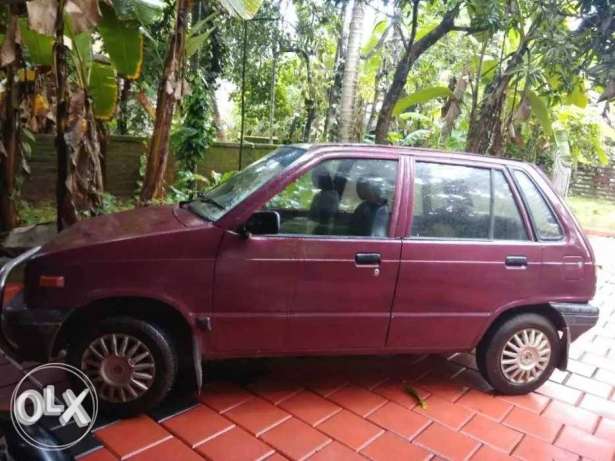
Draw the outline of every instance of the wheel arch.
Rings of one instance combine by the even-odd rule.
[[[176,307],[162,301],[153,298],[130,296],[99,299],[79,308],[73,310],[63,323],[55,337],[50,351],[52,357],[57,356],[61,350],[69,346],[73,335],[75,331],[83,330],[85,326],[106,318],[118,316],[128,316],[155,324],[163,329],[174,339],[180,365],[185,367],[190,366],[195,368],[195,376],[197,384],[200,388],[201,382],[201,360],[198,333],[194,331],[185,315]]]
[[[568,328],[565,320],[561,313],[559,312],[548,303],[541,303],[539,304],[519,305],[503,310],[497,314],[487,326],[476,342],[475,346],[477,346],[503,323],[512,318],[520,314],[533,313],[544,317],[551,322],[560,334],[561,350],[561,355],[557,363],[557,368],[564,369],[567,367],[569,338]]]

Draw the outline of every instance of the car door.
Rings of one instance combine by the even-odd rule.
[[[291,271],[297,278],[289,308],[286,349],[294,352],[317,351],[337,351],[384,348],[399,265],[401,239],[397,232],[398,200],[401,189],[399,178],[403,170],[396,155],[376,154],[371,157],[338,154],[330,156],[308,167],[301,176],[269,201],[264,208],[277,211],[281,217],[281,230],[279,235],[272,238],[295,240],[297,255],[296,265]]]
[[[497,310],[532,296],[540,282],[541,256],[540,246],[534,240],[528,221],[507,169],[487,163],[481,164],[419,158],[413,161],[412,212],[407,234],[403,241],[399,281],[393,308],[390,331],[387,341],[387,347],[429,351],[442,350],[470,349]]]

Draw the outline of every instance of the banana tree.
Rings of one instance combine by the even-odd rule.
[[[57,199],[59,229],[76,222],[81,216],[95,214],[102,204],[103,179],[100,137],[97,128],[97,122],[111,119],[115,115],[117,100],[117,74],[128,80],[136,79],[140,76],[143,59],[143,37],[139,29],[140,23],[153,20],[162,7],[162,3],[156,0],[52,0],[32,0],[27,3],[28,23],[22,26],[22,35],[28,38],[24,41],[34,64],[49,65],[53,61],[56,92],[56,143],[58,166]],[[102,39],[104,55],[95,57],[92,51],[95,31]],[[75,74],[69,81],[69,68],[75,68]]]
[[[152,138],[149,144],[146,170],[140,197],[141,204],[146,205],[157,199],[161,199],[164,192],[164,180],[168,161],[170,133],[172,121],[176,103],[180,100],[185,90],[184,74],[186,53],[186,36],[188,29],[188,17],[191,7],[192,0],[176,0],[175,26],[171,37],[162,75],[158,87],[156,111],[156,116]],[[259,10],[262,0],[218,0],[230,15],[246,20],[251,19]]]

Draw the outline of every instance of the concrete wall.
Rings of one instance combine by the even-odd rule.
[[[138,186],[140,159],[146,148],[146,139],[126,136],[112,136],[109,140],[105,162],[106,191],[119,197],[126,198],[134,196]],[[53,200],[55,195],[56,169],[56,159],[53,135],[37,135],[35,144],[32,148],[32,155],[29,161],[31,172],[30,176],[25,178],[22,190],[24,199],[31,201]],[[212,171],[222,172],[239,169],[239,143],[214,143],[207,151],[204,161],[200,164],[198,169],[200,173],[207,174]],[[274,149],[276,145],[245,143],[241,163],[242,168]],[[169,178],[173,179],[174,169],[173,161],[170,161]]]

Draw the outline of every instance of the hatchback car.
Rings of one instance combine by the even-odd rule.
[[[1,270],[0,288],[13,268],[25,262],[25,289],[2,309],[2,329],[7,345],[19,358],[44,361],[62,355],[92,378],[104,408],[130,415],[159,403],[172,388],[180,368],[191,367],[200,386],[202,359],[298,355],[426,353],[476,350],[477,363],[485,379],[501,394],[527,393],[544,383],[555,367],[566,368],[569,343],[597,322],[598,310],[590,305],[596,282],[594,258],[590,244],[572,215],[538,168],[519,162],[481,156],[382,146],[347,145],[283,146],[208,192],[180,205],[144,208],[85,220],[60,233],[54,240],[15,259]]]

